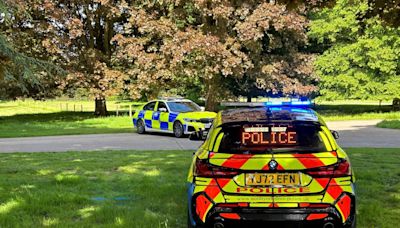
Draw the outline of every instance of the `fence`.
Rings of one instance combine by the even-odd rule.
[[[109,114],[113,114],[113,113],[117,116],[129,115],[131,118],[133,114],[135,110],[135,109],[142,105],[141,103],[126,104],[110,103],[111,104],[107,104],[107,110]],[[86,104],[76,103],[66,102],[62,103],[63,102],[59,103],[59,111],[66,112],[94,112],[95,108],[95,106],[91,104]]]

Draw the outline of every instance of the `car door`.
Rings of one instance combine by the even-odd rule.
[[[155,101],[151,101],[153,102],[150,102],[143,107],[143,112],[142,117],[144,120],[146,128],[153,129],[153,116],[157,102]]]
[[[169,110],[165,102],[160,101],[158,104],[157,109],[157,117],[156,115],[157,121],[157,125],[158,125],[160,130],[166,131],[170,130],[170,126],[168,126],[172,124],[169,123]],[[172,128],[173,127],[171,125],[171,130]]]

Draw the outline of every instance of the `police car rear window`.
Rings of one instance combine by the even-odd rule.
[[[320,126],[310,123],[298,124],[278,123],[268,124],[248,124],[224,127],[222,132],[223,136],[220,143],[219,152],[228,153],[246,153],[250,154],[255,153],[305,152],[318,152],[327,151],[326,146],[323,141],[320,134],[321,131]]]

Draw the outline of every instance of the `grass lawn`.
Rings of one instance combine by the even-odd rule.
[[[381,119],[385,120],[386,119],[400,119],[400,112],[392,111],[392,106],[388,105],[384,105],[380,106],[377,104],[371,104],[367,103],[355,104],[330,103],[329,103],[321,103],[316,106],[315,110],[327,121],[350,120],[362,120]]]
[[[133,131],[133,127],[132,122],[128,116],[113,116],[101,118],[96,118],[90,110],[94,110],[94,102],[84,101],[44,101],[46,102],[28,100],[26,101],[0,102],[0,138],[15,137],[40,136],[59,135],[93,134],[100,133],[124,133]],[[121,109],[129,109],[126,103],[117,104],[116,102],[108,102],[110,113],[115,115],[115,108],[118,104]],[[85,112],[67,112],[65,110],[67,103],[70,111],[75,106],[77,111],[82,107]],[[61,111],[60,104],[61,104],[64,111]]]
[[[97,134],[100,133],[126,133],[134,131],[132,122],[128,116],[121,116],[117,117],[115,116],[99,118],[94,117],[92,113],[57,112],[55,113],[28,114],[0,117],[0,138],[17,137],[38,136],[61,135]]]
[[[191,151],[157,151],[151,152],[129,151],[104,151],[102,152],[40,153],[0,154],[0,227],[41,227],[45,226],[62,227],[186,227],[186,205],[185,182],[191,156]],[[400,214],[400,149],[348,149],[357,178],[358,208],[358,227],[397,227]]]
[[[381,122],[376,126],[383,128],[400,129],[400,120],[385,120]]]

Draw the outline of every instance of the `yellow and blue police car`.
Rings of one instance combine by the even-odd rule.
[[[192,101],[187,99],[179,98],[161,98],[161,99],[148,102],[136,111],[133,116],[133,123],[136,128],[138,133],[142,134],[146,132],[159,132],[172,133],[177,137],[182,137],[193,132],[203,131],[209,129],[217,113],[211,112],[203,111],[201,107]]]
[[[355,227],[355,178],[351,168],[349,158],[335,140],[338,136],[337,132],[331,132],[318,114],[308,107],[309,102],[297,101],[295,102],[280,102],[252,103],[250,107],[240,107],[219,112],[203,144],[194,155],[188,178],[188,227],[256,227],[260,225],[264,227],[321,227],[325,228],[342,227]],[[191,140],[202,140],[202,134],[195,133],[191,135]],[[241,106],[241,103],[229,105]]]

